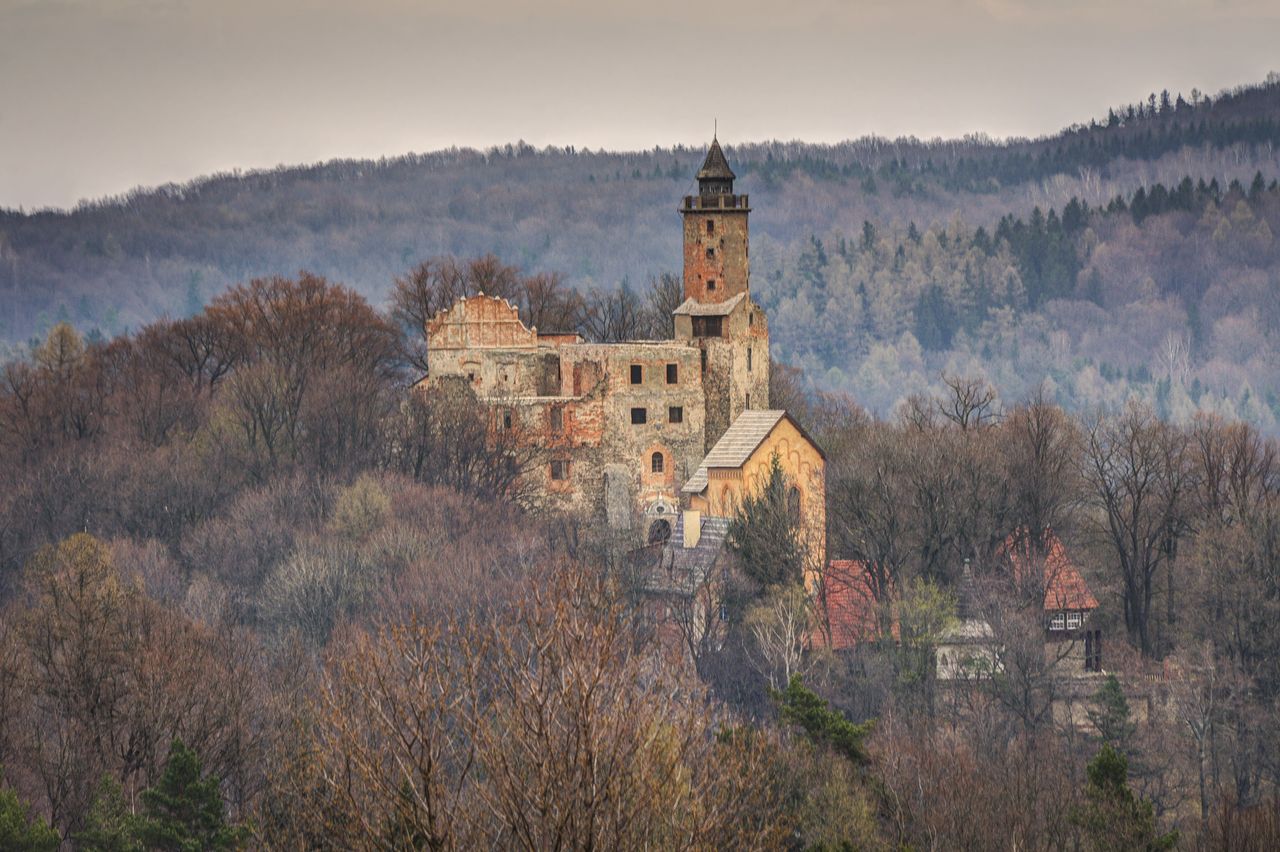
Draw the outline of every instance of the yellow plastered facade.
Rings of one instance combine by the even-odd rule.
[[[689,507],[711,517],[732,517],[746,496],[756,494],[768,481],[772,457],[777,454],[781,468],[798,495],[802,535],[808,549],[812,572],[825,564],[825,460],[818,448],[788,417],[782,417],[755,450],[739,468],[707,468],[707,488],[702,493],[690,496]]]

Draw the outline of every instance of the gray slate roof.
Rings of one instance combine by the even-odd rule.
[[[739,468],[760,445],[774,427],[787,413],[783,410],[748,410],[742,412],[707,455],[695,473],[683,486],[682,493],[699,494],[707,487],[707,472],[709,468]]]
[[[737,177],[730,168],[717,140],[713,139],[703,164],[696,176],[699,181],[707,179],[731,180]]]
[[[694,594],[706,579],[724,548],[730,519],[702,516],[700,537],[697,547],[683,548],[683,530],[684,518],[682,513],[676,517],[670,539],[663,544],[650,545],[633,552],[631,556],[642,588],[651,593],[672,593],[688,595]]]
[[[728,316],[746,297],[747,293],[740,293],[725,301],[717,303],[703,303],[691,298],[684,301],[672,314],[676,315],[705,316]]]

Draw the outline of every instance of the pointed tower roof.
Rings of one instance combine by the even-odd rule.
[[[695,177],[700,181],[705,180],[733,180],[736,176],[729,166],[717,139],[713,138],[712,142],[702,166]]]

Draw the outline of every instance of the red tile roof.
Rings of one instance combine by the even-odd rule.
[[[829,620],[832,650],[846,650],[868,641],[874,641],[879,635],[878,605],[872,591],[871,581],[865,562],[854,560],[831,560],[824,580],[827,616]],[[825,646],[825,637],[818,633],[811,640],[815,646]],[[896,624],[892,632],[897,635]]]
[[[831,635],[830,648],[837,651],[851,649],[862,643],[877,640],[879,632],[878,604],[872,592],[871,579],[865,562],[854,560],[830,560],[824,580],[827,616]],[[1064,546],[1055,534],[1048,532],[1046,536],[1047,554],[1043,560],[1045,591],[1044,609],[1047,613],[1062,610],[1094,610],[1098,605],[1079,571],[1067,556]],[[1009,537],[1000,549],[1000,555],[1008,557],[1015,579],[1021,579],[1024,573],[1034,562],[1026,535]],[[817,630],[810,640],[815,647],[826,647],[825,637]],[[899,636],[896,621],[892,627],[894,639]]]
[[[1089,589],[1079,570],[1070,560],[1061,541],[1050,529],[1045,534],[1046,554],[1043,559],[1045,595],[1044,606],[1045,612],[1054,612],[1062,610],[1092,610],[1097,608],[1098,602]],[[1032,553],[1029,538],[1025,533],[1017,536],[1011,535],[1000,548],[1000,554],[1009,559],[1015,580],[1020,580],[1038,559]]]

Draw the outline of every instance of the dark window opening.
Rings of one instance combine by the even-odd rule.
[[[706,230],[707,234],[714,234],[715,230],[715,224],[714,220],[708,219],[706,223]]]
[[[708,292],[712,292],[716,290],[716,279],[708,279],[706,283],[707,288]]]
[[[1101,635],[1099,630],[1085,631],[1085,669],[1088,671],[1101,672]]]
[[[754,324],[754,312],[752,312],[748,314],[749,320],[749,326],[753,326]]]
[[[508,410],[503,412],[503,430],[509,430],[512,428],[512,413]]]
[[[678,424],[683,422],[683,408],[680,406],[670,406],[669,411],[668,422],[674,424]]]
[[[666,365],[666,384],[678,384],[678,365],[673,363]]]
[[[705,375],[707,367],[707,354],[704,348],[700,353],[701,372]],[[696,334],[696,328],[695,331]]]
[[[550,464],[550,473],[552,481],[563,481],[568,478],[569,462],[566,460],[553,460]]]
[[[630,383],[634,385],[642,384],[643,380],[643,369],[641,365],[634,364],[630,366]]]
[[[714,259],[715,253],[715,248],[708,247],[705,252],[707,259]]]
[[[752,352],[752,348],[748,346],[747,351],[747,370],[748,372],[752,371],[753,361]]]
[[[564,425],[564,411],[562,407],[558,406],[553,406],[549,413],[550,427],[553,432],[562,432]]]
[[[648,544],[658,544],[667,542],[671,536],[671,525],[666,519],[657,519],[650,525],[648,535]]]
[[[474,383],[476,379],[475,372],[468,372],[468,382]]]
[[[745,399],[745,408],[750,409],[751,406],[750,395],[751,394],[747,393]]]
[[[718,316],[696,316],[692,318],[693,320],[693,332],[695,337],[705,338],[706,337],[720,337],[722,334],[722,317]]]
[[[664,473],[665,461],[663,454],[660,452],[654,452],[651,457],[651,473]]]
[[[634,425],[641,425],[647,423],[647,410],[641,406],[636,408],[632,408],[630,412],[631,422]]]

